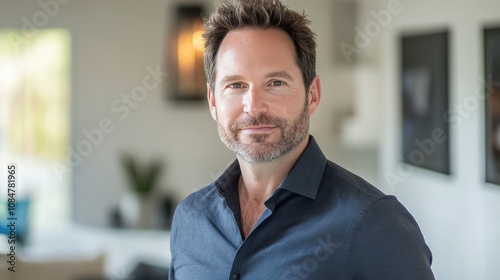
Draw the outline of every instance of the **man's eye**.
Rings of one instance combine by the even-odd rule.
[[[285,84],[283,81],[273,81],[269,84],[272,86],[281,86]]]
[[[243,85],[240,83],[233,83],[235,84],[231,84],[230,83],[229,88],[236,89],[243,88]]]

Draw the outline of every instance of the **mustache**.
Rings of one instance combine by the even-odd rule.
[[[258,126],[265,125],[281,127],[281,128],[286,126],[286,119],[275,117],[270,116],[268,115],[262,114],[256,117],[251,116],[247,116],[234,122],[232,126],[231,127],[231,131],[235,131],[246,128],[247,127],[254,126]]]

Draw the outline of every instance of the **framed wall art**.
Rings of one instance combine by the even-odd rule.
[[[402,104],[402,157],[404,162],[419,167],[445,174],[450,174],[450,152],[449,125],[444,117],[449,107],[449,38],[448,31],[414,35],[403,35],[400,42],[401,58],[400,87]]]
[[[500,27],[495,28],[489,28],[484,30],[484,55],[485,77],[486,81],[485,92],[485,145],[486,149],[485,153],[486,165],[486,181],[490,183],[500,184]]]

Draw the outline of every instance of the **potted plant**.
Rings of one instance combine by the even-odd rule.
[[[124,225],[128,227],[139,228],[154,228],[158,215],[158,206],[152,194],[158,182],[162,170],[163,164],[158,160],[150,162],[149,164],[140,164],[137,159],[130,155],[126,155],[121,159],[129,182],[129,191],[126,192],[120,204],[120,211]]]

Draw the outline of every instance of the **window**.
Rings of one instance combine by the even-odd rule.
[[[16,200],[29,200],[29,221],[32,229],[51,228],[67,225],[69,221],[69,194],[70,172],[58,175],[53,165],[65,163],[69,147],[69,119],[70,65],[70,36],[68,31],[61,29],[38,29],[27,34],[26,30],[0,29],[0,156],[2,179],[6,178],[7,165],[15,163],[18,169],[17,176]],[[3,187],[0,192],[0,205],[5,205],[7,190]],[[0,217],[6,216],[6,207],[0,207]]]

